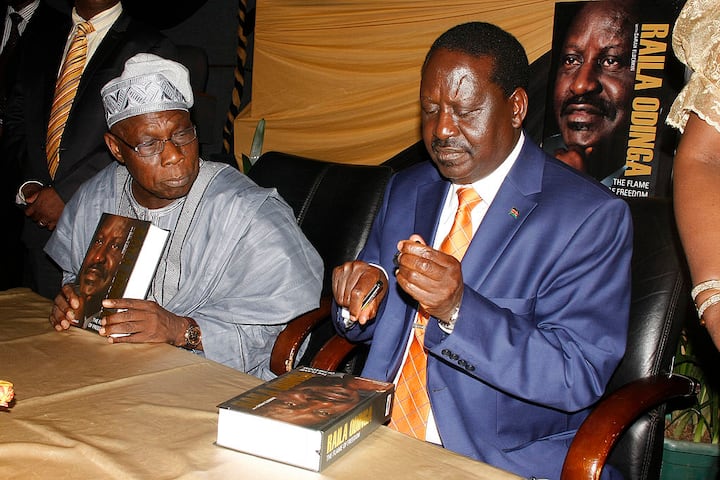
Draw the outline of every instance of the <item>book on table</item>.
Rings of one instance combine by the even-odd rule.
[[[122,298],[145,299],[169,236],[169,232],[154,225],[151,222],[103,212],[87,250],[74,287],[81,300],[81,320],[75,326],[96,331],[100,330],[100,320],[105,313],[101,303],[104,298]]]
[[[219,404],[217,445],[314,471],[321,471],[382,424],[389,420],[395,385],[343,373],[337,373],[306,367],[300,367]]]

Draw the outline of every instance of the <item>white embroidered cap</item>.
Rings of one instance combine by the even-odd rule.
[[[140,53],[127,60],[121,76],[110,81],[102,88],[101,93],[108,128],[120,121],[136,115],[169,110],[181,110],[188,111],[193,104],[194,100],[188,70],[182,64],[148,53]]]

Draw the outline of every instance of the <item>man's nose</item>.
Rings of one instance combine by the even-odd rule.
[[[598,70],[598,66],[593,62],[585,62],[575,71],[570,87],[572,92],[576,95],[581,95],[602,90],[602,86],[599,80],[600,73]]]
[[[100,248],[96,249],[95,253],[93,257],[94,263],[104,263],[107,257],[107,256],[109,245],[110,244],[106,243],[102,245],[101,244]]]
[[[441,110],[438,114],[438,118],[435,130],[435,136],[439,139],[447,139],[456,136],[458,131],[457,124],[454,113],[446,110]]]
[[[172,165],[180,162],[184,158],[184,154],[181,150],[181,147],[176,146],[172,141],[166,141],[163,152],[161,152],[161,164],[164,166]]]

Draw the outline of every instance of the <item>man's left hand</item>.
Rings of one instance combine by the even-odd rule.
[[[185,323],[184,318],[169,312],[153,301],[132,299],[104,299],[103,307],[113,309],[122,310],[104,317],[101,321],[102,327],[99,331],[100,335],[107,336],[110,343],[165,343],[174,344],[184,335]],[[126,336],[113,336],[111,335],[131,334]]]
[[[413,234],[408,240],[399,241],[398,245],[399,257],[396,272],[396,278],[400,287],[418,301],[421,307],[429,314],[441,320],[448,320],[452,315],[461,301],[464,287],[460,262],[452,256],[427,246],[424,240],[418,235]]]
[[[43,187],[42,189],[26,198],[28,206],[25,210],[25,215],[33,219],[42,228],[46,228],[51,231],[55,229],[57,223],[64,208],[65,204],[53,187]]]

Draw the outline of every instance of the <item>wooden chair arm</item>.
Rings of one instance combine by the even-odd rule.
[[[311,362],[311,366],[320,369],[332,371],[337,371],[340,364],[358,345],[350,342],[344,338],[334,334],[323,346],[317,353]]]
[[[625,385],[603,399],[592,411],[582,424],[575,436],[564,463],[560,480],[599,480],[608,455],[623,431],[627,428],[642,414],[654,407],[678,397],[690,397],[696,395],[699,389],[699,383],[694,379],[679,375],[658,375],[636,380]]]
[[[325,296],[320,299],[320,303],[319,307],[291,320],[275,341],[271,354],[270,368],[273,373],[280,375],[291,370],[294,366],[299,348],[311,332],[320,322],[329,318],[332,300],[329,296]]]

